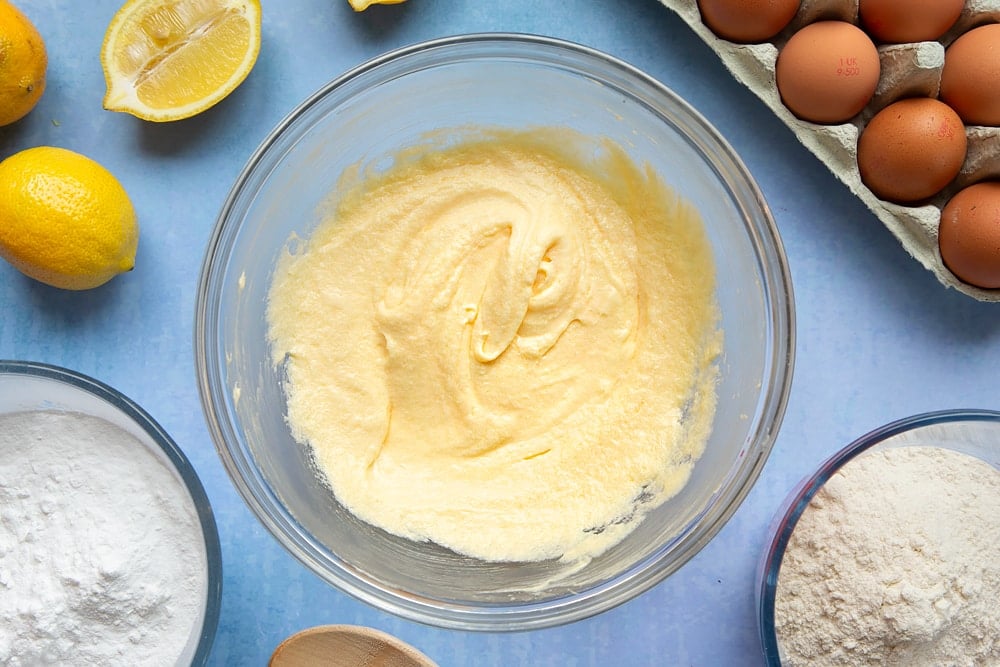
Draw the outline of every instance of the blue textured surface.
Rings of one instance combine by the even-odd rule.
[[[984,304],[944,287],[912,260],[880,222],[813,157],[755,96],[734,81],[717,58],[679,19],[655,0],[416,0],[354,14],[344,0],[264,0],[263,46],[256,67],[241,87],[216,107],[190,120],[158,125],[101,110],[104,85],[98,56],[105,28],[120,3],[113,0],[17,0],[47,41],[50,59],[48,90],[31,116],[0,131],[0,158],[34,145],[56,145],[82,152],[107,166],[128,189],[143,227],[136,270],[88,293],[64,292],[33,282],[0,261],[0,358],[36,360],[64,366],[103,380],[137,401],[171,434],[197,468],[217,515],[225,569],[223,608],[211,664],[263,665],[283,637],[311,625],[330,623],[368,624],[404,638],[443,665],[760,665],[752,578],[772,516],[791,487],[829,454],[870,429],[897,418],[928,410],[963,407],[1000,408],[1000,304]],[[222,468],[204,425],[195,381],[192,334],[196,282],[206,242],[231,183],[265,134],[308,94],[350,68],[386,50],[429,38],[480,30],[529,32],[573,40],[622,58],[673,88],[708,118],[744,158],[768,200],[785,243],[796,292],[799,332],[796,373],[784,426],[760,480],[734,518],[701,553],[667,581],[629,603],[591,619],[555,629],[513,634],[481,634],[433,629],[385,615],[330,588],[283,551],[243,505]]]

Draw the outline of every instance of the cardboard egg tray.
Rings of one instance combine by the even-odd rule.
[[[801,120],[792,114],[781,101],[775,82],[775,67],[779,49],[797,29],[818,20],[843,20],[858,25],[858,0],[803,0],[796,16],[785,30],[770,41],[758,44],[738,44],[719,38],[702,22],[696,0],[659,0],[678,15],[716,52],[735,78],[755,93],[834,174],[865,203],[897,238],[909,254],[937,277],[940,282],[978,300],[1000,302],[1000,290],[982,289],[959,281],[943,264],[938,248],[937,234],[941,209],[951,196],[964,186],[989,178],[1000,178],[1000,127],[967,126],[968,154],[960,173],[952,183],[927,203],[919,206],[904,206],[878,199],[862,182],[856,161],[858,136],[868,120],[882,108],[903,97],[918,96],[937,97],[946,47],[960,35],[978,25],[1000,22],[1000,0],[967,0],[962,16],[951,30],[937,41],[878,46],[881,63],[881,76],[874,96],[866,108],[848,123],[824,126]]]

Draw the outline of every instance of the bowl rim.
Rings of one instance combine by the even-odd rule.
[[[198,516],[207,561],[205,609],[198,644],[190,665],[203,665],[207,663],[214,641],[220,616],[223,576],[223,568],[220,541],[212,507],[198,474],[182,450],[160,424],[139,404],[109,385],[83,373],[49,363],[21,360],[0,359],[0,375],[33,377],[70,386],[98,398],[124,415],[143,430],[158,446],[181,478]]]
[[[282,547],[327,583],[375,608],[426,624],[465,630],[512,631],[555,626],[588,617],[619,605],[650,589],[686,563],[713,538],[739,508],[763,469],[783,420],[792,382],[795,352],[795,305],[790,273],[781,237],[761,190],[741,158],[718,130],[698,111],[666,85],[632,65],[605,52],[564,39],[526,33],[488,32],[447,36],[410,44],[373,57],[321,86],[280,121],[253,152],[234,183],[218,215],[203,258],[195,307],[194,334],[195,367],[204,416],[221,461],[241,498]],[[741,454],[750,458],[739,468],[733,468],[713,499],[726,492],[709,522],[699,522],[682,536],[689,545],[684,556],[668,566],[662,562],[663,546],[622,574],[568,598],[490,607],[432,601],[387,590],[338,560],[336,572],[309,550],[316,546],[309,536],[291,535],[272,515],[272,509],[289,514],[261,474],[254,467],[231,423],[230,397],[221,382],[217,319],[220,295],[211,289],[225,269],[233,228],[242,222],[234,216],[241,193],[279,139],[317,104],[349,84],[388,65],[432,51],[461,48],[484,43],[518,47],[517,56],[544,63],[558,53],[568,53],[588,64],[604,66],[608,71],[582,73],[595,78],[613,72],[641,89],[640,99],[650,105],[646,93],[656,96],[658,114],[666,107],[683,121],[682,131],[717,172],[730,168],[734,199],[743,207],[744,230],[753,246],[770,337],[766,339],[762,380],[771,384],[772,392],[762,394]],[[738,485],[731,484],[737,470],[742,478]],[[266,497],[274,507],[266,507],[260,498]],[[701,519],[710,513],[703,508]]]
[[[776,591],[782,560],[790,538],[798,522],[812,499],[831,477],[847,464],[871,449],[903,433],[935,425],[975,422],[988,422],[1000,425],[1000,411],[974,408],[958,408],[925,412],[898,419],[869,431],[822,461],[817,467],[794,486],[772,519],[764,553],[759,562],[756,577],[756,605],[759,642],[767,667],[781,667],[779,648],[774,621]]]

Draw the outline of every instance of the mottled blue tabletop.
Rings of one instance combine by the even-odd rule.
[[[244,84],[217,106],[190,120],[156,125],[101,109],[104,85],[99,56],[104,30],[120,4],[117,0],[16,0],[46,39],[50,58],[48,87],[38,107],[22,122],[0,129],[0,157],[42,143],[69,148],[93,157],[114,172],[129,192],[141,221],[137,269],[87,293],[64,292],[33,282],[0,262],[0,357],[58,364],[95,377],[138,401],[173,437],[196,467],[214,508],[220,532],[225,571],[221,617],[210,664],[263,666],[283,637],[318,623],[367,624],[402,637],[443,665],[762,665],[756,633],[753,578],[771,517],[795,483],[831,452],[883,423],[919,412],[955,407],[1000,408],[1000,304],[982,303],[945,287],[907,255],[895,238],[753,95],[734,80],[718,59],[677,16],[655,0],[416,0],[355,14],[344,0],[263,0],[263,42],[258,63]],[[249,156],[274,125],[318,87],[373,56],[423,39],[480,31],[526,32],[563,38],[603,50],[634,65],[671,87],[709,119],[744,159],[768,199],[785,245],[795,288],[798,336],[795,377],[783,426],[761,478],[736,514],[708,546],[673,576],[632,601],[588,620],[541,631],[489,634],[435,629],[384,614],[331,588],[283,550],[244,505],[222,467],[205,425],[196,385],[192,339],[196,286],[205,247],[227,192]]]

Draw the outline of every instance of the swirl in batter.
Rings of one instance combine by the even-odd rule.
[[[271,288],[267,318],[275,362],[286,364],[288,419],[295,437],[310,446],[318,469],[340,502],[360,518],[400,536],[435,543],[484,560],[582,559],[594,556],[624,537],[646,513],[682,488],[707,439],[715,406],[716,357],[720,348],[711,251],[698,215],[651,172],[632,163],[621,148],[605,141],[598,152],[581,152],[582,139],[565,131],[541,129],[527,132],[484,132],[461,143],[410,150],[387,171],[346,177],[334,210],[300,250],[283,257]]]

